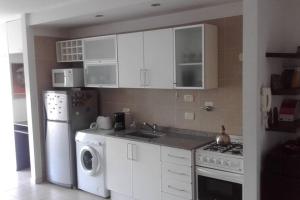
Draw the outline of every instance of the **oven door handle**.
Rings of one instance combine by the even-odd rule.
[[[217,170],[200,167],[198,167],[196,168],[197,178],[199,175],[202,176],[217,179],[223,180],[225,181],[232,182],[236,183],[243,184],[243,175],[241,174],[239,174],[228,172]]]

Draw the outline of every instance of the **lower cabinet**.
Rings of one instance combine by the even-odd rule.
[[[107,137],[106,141],[107,157],[107,187],[113,192],[138,200],[161,200],[161,171],[160,150],[160,146],[151,144],[137,142],[123,139]]]
[[[129,144],[128,141],[120,139],[111,138],[107,137],[106,140],[106,161],[107,185],[108,189],[122,194],[128,196],[132,196],[132,161],[128,156],[128,148]]]
[[[195,193],[193,173],[192,162],[192,152],[188,150],[166,147],[161,147],[162,171],[162,200],[191,200],[195,199]]]

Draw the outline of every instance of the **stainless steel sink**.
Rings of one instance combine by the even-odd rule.
[[[153,139],[158,138],[164,135],[165,134],[159,133],[148,132],[140,131],[134,131],[136,132],[131,132],[126,134],[125,136],[130,137],[140,138],[149,139]]]

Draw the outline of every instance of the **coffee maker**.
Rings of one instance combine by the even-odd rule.
[[[124,130],[125,128],[125,113],[123,112],[118,112],[113,114],[114,122],[114,130],[117,131]]]

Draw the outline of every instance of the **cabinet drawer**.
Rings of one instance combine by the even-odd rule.
[[[163,163],[162,166],[162,175],[163,179],[172,179],[189,183],[192,183],[192,179],[191,177],[192,173],[191,168],[192,167],[179,165],[168,163]]]
[[[186,199],[172,195],[162,192],[162,200],[186,200]]]
[[[162,182],[162,188],[163,192],[165,192],[176,196],[185,198],[186,199],[192,199],[193,195],[192,184],[190,183],[185,183],[180,181],[167,179],[163,179]]]
[[[184,165],[189,166],[191,166],[192,162],[192,155],[191,151],[180,149],[167,147],[163,147],[161,148],[162,160],[164,162],[168,162],[176,164]]]

